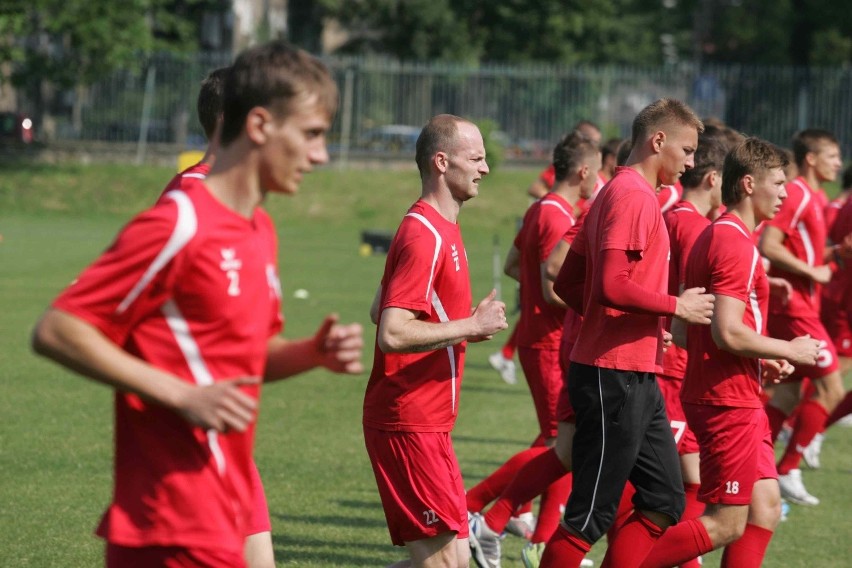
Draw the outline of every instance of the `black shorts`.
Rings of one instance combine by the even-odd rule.
[[[663,513],[677,522],[685,507],[685,498],[678,454],[659,388],[654,374],[595,367],[571,362],[568,374],[569,394],[576,413],[576,430],[573,442],[573,488],[566,507],[564,522],[591,543],[596,542],[612,525],[626,481],[630,480],[637,492],[632,501],[636,509]]]

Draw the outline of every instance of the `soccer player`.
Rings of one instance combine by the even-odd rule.
[[[689,253],[697,237],[710,223],[707,215],[721,205],[722,170],[728,147],[720,135],[710,135],[706,133],[700,134],[693,167],[682,175],[683,198],[664,215],[671,246],[668,292],[673,295],[679,294],[683,288],[682,282]],[[680,462],[686,500],[686,505],[681,521],[696,517],[703,512],[704,506],[696,500],[700,481],[698,447],[694,434],[688,426],[680,400],[680,392],[687,363],[686,350],[672,343],[664,353],[662,371],[656,378],[665,403],[666,411],[680,458]]]
[[[471,293],[467,257],[457,219],[462,205],[478,195],[480,180],[489,173],[482,137],[476,125],[459,117],[445,114],[433,117],[423,129],[416,143],[416,157],[423,191],[403,219],[392,242],[380,286],[371,309],[371,319],[378,324],[373,369],[365,393],[363,423],[366,447],[373,467],[392,542],[407,548],[410,558],[397,566],[464,567],[469,564],[468,525],[463,482],[450,437],[457,416],[467,342],[487,339],[507,326],[504,303],[496,300],[494,290],[471,311]]]
[[[521,283],[521,314],[517,327],[520,360],[532,394],[540,429],[539,435],[530,448],[514,456],[496,471],[467,493],[468,510],[476,514],[502,492],[521,467],[554,443],[557,435],[557,402],[563,382],[559,354],[566,305],[553,293],[553,282],[546,277],[546,262],[552,249],[575,223],[573,212],[577,200],[591,196],[597,183],[601,160],[600,150],[594,142],[577,130],[565,135],[554,148],[553,159],[556,174],[555,183],[549,192],[527,210],[522,226],[506,258],[505,273]],[[478,514],[472,515],[470,544],[475,561],[484,568],[499,566],[500,552],[500,535],[510,519],[511,510],[508,516],[491,514],[492,526]],[[560,515],[559,510],[570,490],[570,478],[553,485],[543,494],[538,521],[530,536],[534,542],[546,542],[556,528]]]
[[[577,418],[572,453],[574,480],[562,524],[547,545],[541,566],[578,567],[586,553],[611,525],[627,480],[636,488],[635,511],[625,522],[615,542],[608,548],[605,566],[637,566],[664,529],[678,520],[685,504],[677,452],[654,374],[661,369],[663,341],[663,316],[672,315],[692,323],[708,324],[714,300],[701,289],[688,289],[679,297],[667,295],[669,242],[654,188],[673,184],[692,164],[702,123],[687,105],[672,99],[660,99],[642,110],[634,120],[631,155],[596,199],[566,258],[560,276],[570,278],[563,300],[584,317],[573,351],[567,379],[570,398]]]
[[[176,175],[168,184],[160,197],[161,199],[170,191],[182,189],[183,181],[205,179],[221,147],[220,139],[223,116],[224,92],[224,83],[228,70],[227,66],[210,72],[201,83],[196,105],[198,118],[208,142],[206,150],[200,161]],[[246,529],[245,556],[248,568],[275,568],[274,551],[271,534],[271,521],[262,480],[255,464],[252,465],[252,486],[254,497],[250,516]]]
[[[534,199],[540,199],[548,192],[553,185],[555,180],[555,173],[554,166],[551,162],[540,174],[528,188],[527,193]],[[596,144],[600,146],[602,138],[602,134],[600,129],[597,124],[589,120],[582,120],[573,126],[572,131],[577,131],[584,135]],[[598,189],[604,185],[608,180],[602,177],[600,172],[598,172],[599,181],[598,184]],[[583,199],[579,202],[582,206]]]
[[[830,132],[810,128],[799,133],[793,139],[792,148],[800,176],[786,186],[787,198],[777,216],[767,222],[760,238],[760,251],[771,263],[769,274],[788,280],[793,287],[792,295],[787,303],[770,297],[768,327],[769,336],[786,339],[808,334],[822,342],[822,351],[815,365],[798,366],[791,379],[776,386],[772,398],[766,407],[774,440],[786,418],[799,402],[800,381],[807,376],[812,382],[816,391],[799,409],[794,429],[784,454],[778,464],[779,480],[782,496],[791,502],[803,505],[817,505],[820,500],[805,489],[799,467],[803,451],[824,428],[827,418],[843,397],[844,391],[838,364],[838,357],[831,338],[820,320],[820,287],[831,280],[832,270],[828,264],[835,251],[826,245],[826,226],[824,216],[824,195],[819,187],[825,182],[833,181],[841,167],[839,143]]]
[[[725,545],[722,567],[758,568],[780,517],[780,497],[769,425],[760,396],[762,381],[783,377],[792,370],[789,363],[814,364],[819,351],[819,341],[805,335],[788,341],[764,336],[770,285],[751,234],[758,223],[774,218],[786,196],[784,168],[788,159],[777,147],[760,139],[748,138],[729,153],[724,162],[722,193],[727,212],[702,232],[693,246],[686,265],[685,286],[706,288],[717,298],[710,327],[689,327],[687,340],[688,362],[681,397],[686,418],[699,443],[701,482],[698,499],[707,504],[706,512],[697,519],[687,520],[668,530],[642,564],[643,568],[674,566]]]
[[[336,324],[336,316],[328,316],[313,337],[292,341],[277,335],[282,326],[275,232],[271,220],[259,205],[267,193],[295,194],[303,175],[329,159],[324,140],[337,104],[337,89],[327,69],[317,59],[280,41],[245,50],[230,68],[225,81],[221,146],[216,162],[206,180],[188,180],[126,225],[112,245],[60,295],[39,321],[33,333],[33,349],[68,368],[115,388],[115,493],[97,531],[106,541],[106,566],[115,567],[162,565],[245,566],[244,543],[254,499],[252,450],[260,382],[285,378],[321,365],[338,372],[361,372],[361,326]]]

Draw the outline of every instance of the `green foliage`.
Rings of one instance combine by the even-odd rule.
[[[499,124],[495,121],[491,119],[472,119],[479,129],[482,135],[486,152],[487,162],[492,173],[502,164],[505,154],[505,145],[506,141],[503,134],[499,130]]]

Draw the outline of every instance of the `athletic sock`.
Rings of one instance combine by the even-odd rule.
[[[487,512],[484,517],[486,522],[491,529],[499,533],[503,531],[511,516],[518,507],[540,495],[554,482],[558,480],[568,472],[564,467],[553,449],[544,448],[545,451],[540,453],[519,470],[512,481],[504,491],[501,496]]]
[[[725,548],[720,565],[723,568],[760,568],[766,551],[773,534],[770,530],[751,524],[747,524],[743,536]]]
[[[607,532],[607,542],[612,543],[616,537],[619,530],[626,520],[633,513],[633,506],[632,499],[636,492],[632,484],[628,481],[625,485],[614,520],[610,528]]]
[[[591,548],[591,544],[576,536],[569,532],[564,526],[560,525],[545,547],[545,551],[540,563],[539,568],[577,568]]]
[[[852,414],[852,390],[846,393],[844,398],[831,414],[826,423],[826,429],[842,418],[849,414]]]
[[[513,359],[516,349],[517,333],[518,325],[516,324],[513,328],[512,332],[506,342],[501,349],[501,352],[504,358],[509,360]]]
[[[480,512],[486,505],[499,497],[510,483],[521,468],[536,457],[550,449],[543,446],[527,448],[514,455],[490,475],[468,491],[466,495],[467,509],[472,512]]]
[[[786,475],[790,470],[798,468],[803,452],[813,439],[815,435],[822,432],[829,414],[824,407],[815,400],[807,400],[800,407],[798,418],[790,440],[783,456],[778,465],[778,475]]]
[[[534,543],[548,542],[555,532],[562,517],[563,508],[567,501],[572,485],[573,475],[569,472],[551,484],[542,495],[539,510],[539,514],[535,529],[530,540]]]
[[[601,568],[626,568],[639,567],[644,559],[652,549],[665,530],[657,525],[639,511],[634,510],[621,527],[615,540],[609,544]]]
[[[668,529],[665,533],[656,543],[641,565],[641,568],[665,568],[673,566],[678,566],[701,555],[705,554],[713,550],[713,545],[703,523],[697,518],[682,522]]]
[[[773,444],[776,441],[786,419],[787,415],[781,410],[771,404],[767,404],[764,408],[767,415],[771,431]]]
[[[681,518],[681,522],[697,518],[702,515],[706,507],[705,504],[698,501],[697,496],[701,484],[695,484],[685,483],[684,485],[686,500],[686,504],[684,512]],[[700,568],[701,565],[697,558],[681,563],[679,568]]]

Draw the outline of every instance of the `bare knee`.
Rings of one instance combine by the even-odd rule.
[[[717,505],[708,507],[702,519],[714,548],[720,548],[734,542],[744,534],[748,518],[748,506],[741,506]]]

